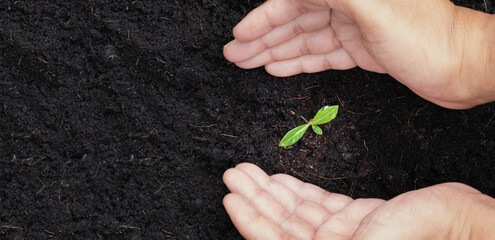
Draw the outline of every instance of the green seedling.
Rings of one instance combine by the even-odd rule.
[[[297,127],[288,132],[282,139],[279,144],[280,147],[286,147],[295,144],[303,135],[310,126],[311,126],[314,132],[319,135],[322,135],[322,129],[318,126],[329,122],[333,120],[336,116],[338,112],[338,104],[333,106],[325,106],[316,113],[315,117],[305,124]]]

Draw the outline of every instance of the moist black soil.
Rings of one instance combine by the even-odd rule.
[[[261,69],[243,70],[228,62],[222,56],[222,46],[232,39],[231,30],[240,19],[263,1],[200,0],[166,1],[6,1],[0,2],[0,239],[241,239],[222,206],[222,198],[228,191],[222,182],[223,171],[241,162],[253,162],[271,174],[283,172],[320,186],[327,190],[355,197],[376,197],[388,199],[404,192],[449,181],[465,183],[495,197],[495,104],[488,104],[464,111],[456,111],[440,108],[420,98],[390,77],[357,69],[307,74],[286,78],[274,78]],[[278,142],[289,129],[305,122],[301,117],[310,118],[323,105],[340,105],[340,113],[336,119],[323,127],[323,137],[308,131],[299,143],[287,149],[277,147]],[[458,0],[456,4],[493,13],[494,2]]]

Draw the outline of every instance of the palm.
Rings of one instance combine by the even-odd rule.
[[[225,173],[224,180],[232,193],[225,197],[224,204],[232,220],[242,235],[248,239],[350,239],[358,227],[363,218],[385,201],[377,199],[361,199],[355,200],[343,195],[329,193],[314,185],[308,184],[284,174],[269,176],[256,166],[251,164],[243,163]]]

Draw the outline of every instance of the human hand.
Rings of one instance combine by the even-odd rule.
[[[389,74],[422,97],[441,106],[458,109],[467,108],[493,100],[495,93],[495,85],[488,75],[493,76],[494,70],[490,70],[490,58],[495,59],[495,50],[487,54],[491,40],[486,38],[486,32],[495,31],[495,22],[490,15],[455,6],[449,0],[370,0],[366,1],[348,0],[269,0],[246,16],[234,29],[234,40],[225,46],[224,53],[226,58],[242,68],[255,68],[263,65],[270,74],[277,76],[290,76],[304,72],[309,73],[332,69],[348,69],[358,66],[366,70]],[[490,22],[491,30],[486,29]]]
[[[303,182],[288,175],[280,174],[269,176],[254,164],[242,163],[232,169],[227,170],[224,175],[224,181],[232,193],[228,194],[224,199],[224,205],[234,224],[241,234],[247,239],[354,239],[358,240],[371,239],[467,239],[487,239],[493,234],[488,235],[494,223],[492,219],[495,207],[493,199],[466,185],[455,183],[443,184],[403,194],[389,201],[377,199],[352,199],[343,195],[327,192],[317,186]]]

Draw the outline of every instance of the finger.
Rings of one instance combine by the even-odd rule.
[[[336,39],[333,31],[330,26],[316,32],[301,34],[294,38],[277,46],[265,50],[261,53],[252,58],[242,62],[236,63],[237,66],[247,69],[262,66],[273,62],[286,60],[305,55],[314,55],[328,53],[340,48],[340,42]]]
[[[241,195],[247,199],[250,203],[258,212],[262,216],[271,221],[285,231],[290,235],[303,239],[313,238],[315,230],[313,227],[295,215],[290,213],[277,201],[270,194],[259,187],[256,182],[251,179],[246,173],[236,167],[236,168],[228,170],[224,175],[224,181],[232,192]],[[260,169],[259,171],[267,176],[264,172]]]
[[[271,63],[265,66],[267,72],[275,76],[284,77],[295,75],[301,73],[313,73],[327,70],[331,69],[340,70],[344,70],[352,68],[357,66],[351,56],[344,50],[344,49],[340,48],[332,52],[326,54],[314,55],[306,55],[290,59],[277,62]]]
[[[271,178],[269,176],[256,166],[252,164],[240,164],[235,168],[242,170],[254,180],[265,192],[269,193],[272,198],[279,202],[281,206],[285,209],[286,214],[289,216],[296,216],[312,226],[315,229],[319,228],[330,216],[330,212],[323,207],[316,203],[308,201],[305,201],[287,187]],[[285,229],[289,227],[281,226]],[[281,222],[282,225],[287,223]]]
[[[358,199],[353,201],[336,214],[323,225],[318,233],[315,237],[315,239],[325,239],[346,240],[351,238],[363,219],[364,218],[379,206],[383,204],[386,201],[379,199]],[[379,238],[372,238],[375,239],[381,239]]]
[[[353,201],[353,199],[347,196],[339,194],[333,193],[328,192],[317,186],[312,184],[306,183],[300,180],[288,175],[284,174],[277,174],[272,176],[272,178],[279,182],[283,184],[294,192],[300,197],[307,201],[310,201],[318,204],[324,207],[332,214],[334,214],[338,212]]]
[[[284,231],[270,220],[260,214],[249,202],[246,198],[241,195],[235,193],[226,195],[223,201],[224,206],[232,221],[242,236],[248,239],[291,239],[291,237],[286,235]]]
[[[305,1],[295,0],[269,0],[257,8],[252,11],[234,28],[233,33],[235,38],[243,42],[249,42],[262,36],[273,29],[290,21],[308,11],[320,11],[330,9],[328,8],[316,7],[311,4],[306,4]]]
[[[224,54],[227,59],[232,62],[238,62],[246,60],[256,55],[269,48],[271,48],[289,40],[303,33],[315,32],[329,26],[330,18],[330,11],[311,12],[305,13],[282,25],[274,28],[264,35],[252,41],[247,42],[243,42],[237,39],[226,45],[224,49]]]

